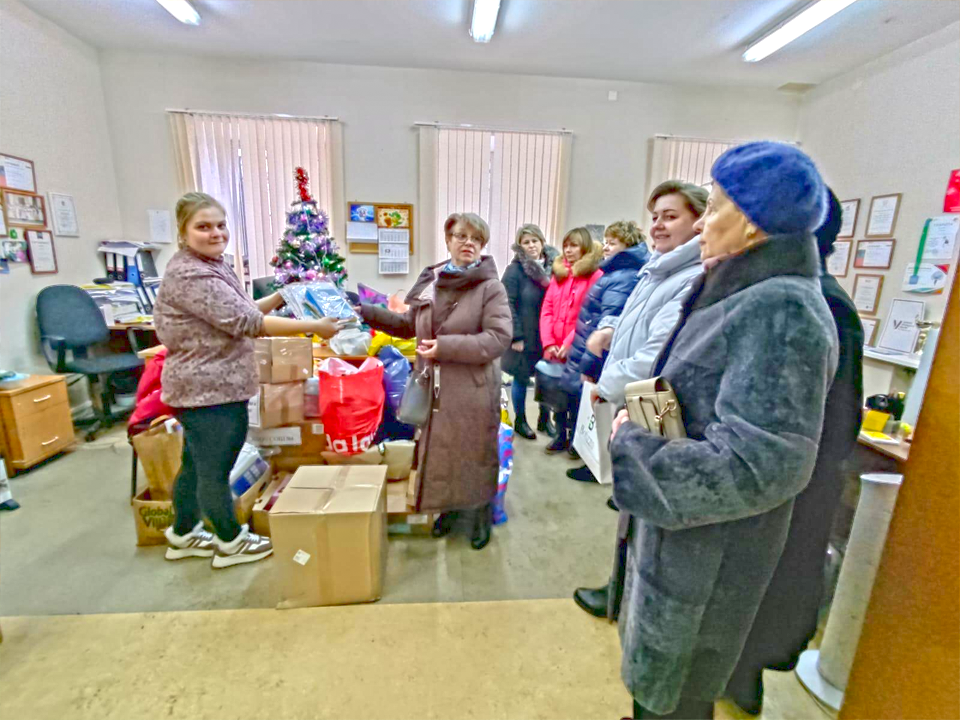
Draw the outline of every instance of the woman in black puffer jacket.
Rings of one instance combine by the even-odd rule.
[[[515,414],[514,428],[518,435],[528,439],[535,439],[536,435],[527,423],[525,409],[527,387],[535,366],[543,354],[539,325],[541,306],[550,280],[553,261],[559,254],[558,250],[547,245],[542,230],[535,224],[526,224],[519,228],[512,248],[515,254],[514,259],[505,270],[502,280],[507,292],[513,320],[512,344],[502,358],[502,369],[513,377],[512,398]],[[549,413],[542,405],[536,428],[552,436],[557,433],[549,419]]]
[[[599,267],[604,273],[588,292],[577,319],[575,336],[561,380],[561,386],[568,396],[568,417],[567,428],[570,434],[569,454],[578,457],[571,444],[581,397],[584,376],[596,383],[603,366],[602,360],[586,352],[586,341],[603,318],[618,317],[639,278],[639,272],[650,256],[642,230],[632,221],[618,221],[607,227],[604,234],[604,258]],[[568,471],[569,476],[575,479],[587,480],[592,479],[586,467]]]

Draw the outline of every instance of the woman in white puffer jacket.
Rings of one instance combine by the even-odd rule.
[[[640,278],[618,317],[604,318],[587,341],[587,352],[605,359],[597,390],[600,398],[617,406],[624,403],[624,388],[628,383],[649,378],[656,357],[679,320],[683,300],[694,281],[702,272],[698,235],[693,226],[705,210],[709,192],[698,186],[678,181],[666,181],[655,188],[648,202],[648,209],[652,214],[650,233],[654,254],[639,272]],[[597,588],[578,588],[573,597],[581,608],[598,617],[607,617],[608,586]],[[568,477],[579,481],[594,480],[585,466],[567,471]],[[607,503],[615,509],[611,498]]]

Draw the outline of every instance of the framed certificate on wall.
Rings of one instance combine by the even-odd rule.
[[[858,216],[860,201],[859,199],[841,201],[842,215],[841,227],[837,237],[840,238],[852,238],[855,233],[856,224]]]
[[[833,246],[833,252],[827,257],[826,266],[828,273],[835,277],[839,278],[846,277],[848,270],[851,245],[851,241],[836,241]]]
[[[865,236],[869,238],[878,237],[888,237],[893,234],[895,227],[902,195],[899,193],[891,194],[872,197],[868,215],[868,223]]]
[[[855,268],[889,269],[891,265],[892,255],[895,248],[895,240],[864,240],[858,241],[854,264]]]
[[[875,314],[878,307],[880,294],[882,287],[884,276],[878,274],[876,275],[859,274],[855,277],[853,297],[855,306],[860,313],[871,315]]]

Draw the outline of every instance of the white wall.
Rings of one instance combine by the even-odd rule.
[[[55,238],[59,274],[33,276],[28,264],[10,264],[10,275],[0,275],[0,368],[41,372],[50,372],[39,350],[35,319],[35,298],[40,289],[50,284],[80,284],[104,273],[96,248],[99,240],[120,235],[121,225],[112,152],[106,117],[97,51],[14,0],[0,2],[0,151],[34,160],[39,193],[58,192],[74,195],[81,233],[79,238]]]
[[[346,200],[417,203],[417,134],[412,126],[415,121],[464,122],[531,129],[569,128],[575,134],[567,225],[608,222],[624,217],[641,218],[650,137],[659,133],[735,139],[757,137],[795,140],[798,99],[774,92],[695,89],[622,82],[283,62],[219,60],[195,57],[105,52],[102,61],[107,108],[115,150],[124,232],[130,239],[147,239],[146,209],[172,206],[177,196],[173,151],[165,111],[169,108],[339,116],[344,124]],[[377,278],[373,256],[347,256],[351,282],[362,281],[386,290],[408,288],[420,266],[415,258],[413,276]],[[619,90],[618,102],[607,101],[607,90]]]
[[[877,338],[893,298],[925,299],[927,319],[941,320],[947,295],[916,295],[900,290],[907,265],[915,259],[925,219],[942,214],[944,192],[951,170],[960,167],[960,55],[959,22],[946,28],[819,87],[805,97],[800,112],[800,139],[805,150],[815,158],[828,182],[841,200],[861,198],[860,211],[854,241],[864,238],[871,196],[898,192],[903,194],[894,236],[897,241],[891,267],[889,271],[856,270],[851,259],[847,277],[839,280],[851,295],[857,272],[885,274],[879,305]],[[868,394],[904,388],[910,380],[890,365],[867,359],[865,363],[865,378]]]

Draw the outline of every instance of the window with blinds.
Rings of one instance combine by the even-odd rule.
[[[229,253],[233,254],[238,274],[246,281],[274,274],[269,265],[286,225],[286,214],[296,197],[294,169],[304,166],[310,178],[310,188],[320,208],[331,215],[331,228],[341,227],[338,220],[343,197],[340,155],[340,125],[337,121],[308,118],[281,118],[266,116],[246,116],[193,112],[169,112],[181,188],[183,192],[198,190],[213,195],[226,207],[231,238]]]
[[[660,183],[667,180],[680,180],[709,188],[711,183],[710,170],[715,160],[725,151],[736,144],[732,142],[695,138],[658,136],[654,140],[654,149],[653,170],[648,194]]]
[[[491,130],[425,127],[421,129],[421,204],[427,209],[431,203],[424,203],[423,194],[433,193],[435,205],[431,214],[434,259],[437,263],[448,255],[441,224],[453,212],[474,212],[486,220],[491,227],[491,240],[484,252],[493,256],[501,272],[512,258],[511,248],[517,228],[526,223],[534,223],[540,226],[549,241],[556,242],[561,235],[569,151],[569,136],[560,133],[496,131]]]

